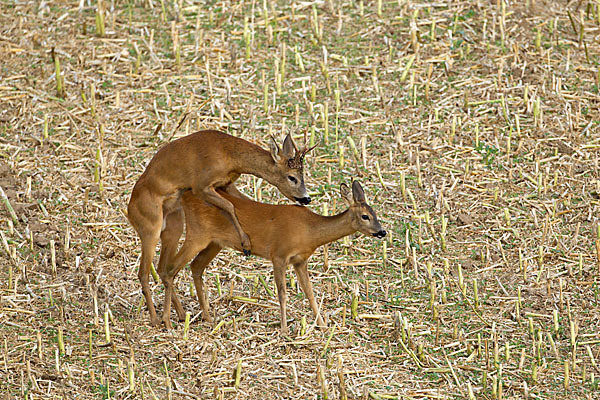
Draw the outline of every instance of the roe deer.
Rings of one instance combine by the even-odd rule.
[[[156,246],[162,231],[168,223],[177,224],[184,220],[179,199],[184,191],[190,189],[194,195],[201,196],[207,203],[217,207],[227,213],[238,246],[248,255],[251,249],[250,240],[240,225],[233,206],[230,201],[215,190],[223,187],[232,197],[242,197],[233,184],[241,174],[248,173],[258,176],[274,185],[288,198],[307,205],[310,201],[304,184],[303,169],[303,160],[306,153],[311,150],[305,147],[300,152],[296,147],[290,134],[286,135],[282,149],[272,140],[270,146],[270,152],[248,141],[214,130],[206,130],[197,132],[164,145],[154,156],[134,186],[128,206],[128,219],[140,237],[142,249],[138,275],[152,324],[159,324],[156,313],[149,284],[149,274]],[[167,250],[175,251],[177,246],[167,246]],[[175,304],[180,303],[174,295]],[[173,255],[165,254],[168,259]]]
[[[224,192],[219,193],[233,204],[242,227],[249,235],[252,241],[254,254],[272,261],[280,306],[281,328],[282,334],[287,334],[285,273],[289,264],[293,265],[300,285],[320,326],[325,326],[317,307],[307,269],[307,261],[318,247],[359,231],[380,238],[385,237],[386,231],[382,229],[374,211],[366,202],[362,186],[355,180],[351,189],[345,184],[340,185],[342,197],[349,203],[349,209],[334,216],[324,216],[316,214],[307,208],[293,205],[272,205],[255,202],[247,198],[235,198]],[[186,237],[184,243],[173,259],[161,257],[158,272],[165,286],[164,308],[162,320],[167,328],[171,328],[170,312],[174,278],[190,259],[196,255],[191,267],[198,297],[205,320],[212,321],[204,291],[202,274],[207,266],[223,247],[241,250],[237,234],[224,212],[209,205],[201,199],[187,192],[182,195],[182,204],[185,215],[186,229]],[[181,223],[168,226],[163,232],[162,246],[177,246],[183,227]],[[166,254],[173,254],[169,249]],[[183,309],[176,311],[183,314]]]

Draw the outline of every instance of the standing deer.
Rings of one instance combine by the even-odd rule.
[[[156,313],[149,284],[149,274],[156,246],[162,231],[169,224],[181,224],[183,220],[180,199],[183,192],[190,189],[193,194],[221,210],[228,216],[228,224],[232,226],[237,246],[248,256],[251,250],[250,239],[240,224],[233,205],[228,199],[243,196],[233,184],[241,174],[247,173],[255,175],[274,185],[288,198],[307,205],[311,200],[305,187],[303,173],[303,158],[310,149],[297,150],[291,135],[287,134],[281,149],[273,139],[270,144],[270,152],[245,140],[214,130],[200,131],[166,144],[154,156],[134,186],[128,206],[128,219],[140,237],[142,249],[138,276],[149,312],[151,323],[155,325],[159,323]],[[176,246],[167,245],[165,249],[173,254],[164,254],[166,258],[173,257]],[[229,194],[229,198],[224,198],[217,188],[222,188]],[[174,295],[174,303],[179,305],[179,299]]]
[[[219,191],[234,207],[242,227],[252,239],[254,254],[272,261],[274,269],[274,276],[280,305],[281,333],[287,334],[285,273],[289,264],[293,265],[300,285],[320,326],[325,326],[317,307],[307,269],[307,261],[318,247],[359,231],[380,238],[386,237],[386,231],[382,229],[374,211],[366,202],[363,189],[358,182],[354,181],[351,189],[345,184],[341,184],[341,195],[350,204],[347,210],[334,216],[324,216],[316,214],[304,207],[291,205],[272,205],[255,202],[247,198],[237,198],[223,191]],[[184,244],[172,260],[161,256],[158,272],[165,286],[163,321],[167,328],[171,328],[170,312],[174,278],[190,259],[196,256],[191,265],[195,287],[205,320],[212,322],[203,285],[203,272],[213,258],[225,247],[241,250],[237,234],[223,211],[211,206],[201,199],[187,192],[182,195],[182,204],[185,215],[186,235]],[[167,225],[162,235],[162,246],[176,246],[183,229],[183,223]],[[180,304],[174,303],[178,316],[185,314]],[[173,254],[170,248],[165,254]]]

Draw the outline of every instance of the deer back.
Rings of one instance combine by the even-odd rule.
[[[174,191],[190,188],[192,184],[201,187],[212,185],[219,186],[231,183],[240,175],[236,173],[241,153],[245,158],[254,157],[268,157],[268,152],[257,145],[225,133],[213,130],[207,130],[194,133],[171,142],[162,147],[151,160],[136,185],[151,184],[154,191],[161,193],[170,193]]]
[[[311,222],[318,216],[305,207],[292,205],[273,205],[261,203],[246,199],[236,198],[219,189],[219,193],[234,205],[238,219],[244,230],[250,237],[252,244],[252,254],[271,260],[275,257],[289,258],[292,253],[305,252],[309,249]],[[238,234],[229,219],[224,212],[206,203],[188,190],[182,197],[182,202],[186,219],[187,234],[190,240],[197,240],[200,236],[204,239],[207,235],[210,241],[216,242],[225,247],[241,250]]]

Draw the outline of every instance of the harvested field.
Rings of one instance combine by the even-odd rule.
[[[139,0],[117,1],[0,1],[0,347],[0,391],[2,399],[206,399],[598,399],[600,374],[600,69],[600,4],[597,0],[455,1],[428,2],[411,0],[239,1]],[[270,262],[228,250],[219,255],[205,274],[215,324],[203,323],[188,267],[177,277],[177,289],[192,320],[186,333],[181,322],[171,331],[150,325],[137,276],[140,252],[139,238],[124,216],[132,187],[153,155],[163,144],[196,130],[218,129],[267,147],[269,136],[292,132],[298,141],[321,142],[307,158],[306,179],[315,212],[331,214],[345,210],[339,194],[339,184],[358,178],[388,235],[384,241],[357,234],[318,250],[308,264],[317,299],[328,322],[328,329],[316,330],[311,310],[290,269],[288,276],[289,337],[279,336],[279,314]],[[275,188],[249,175],[237,181],[241,191],[266,203],[289,203]],[[162,313],[163,286],[153,280],[154,300]]]

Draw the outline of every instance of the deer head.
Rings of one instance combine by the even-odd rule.
[[[303,163],[305,155],[315,147],[307,148],[305,145],[302,150],[298,150],[290,134],[285,137],[282,148],[280,148],[274,138],[271,136],[270,148],[270,152],[275,164],[275,172],[269,181],[273,184],[288,198],[296,201],[303,205],[309,204],[311,200],[307,192],[304,181],[303,168]]]
[[[373,209],[366,203],[365,195],[362,187],[358,181],[352,181],[352,190],[345,184],[342,183],[340,189],[342,197],[348,204],[352,222],[352,227],[357,230],[365,234],[371,235],[378,238],[382,238],[386,236],[387,232],[381,226]]]

